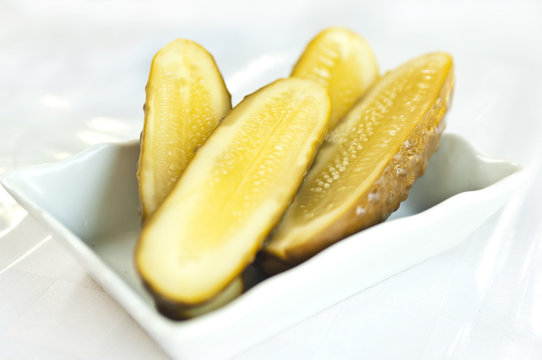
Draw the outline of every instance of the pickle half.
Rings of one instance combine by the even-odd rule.
[[[183,39],[178,39],[169,43],[157,52],[153,59],[146,89],[145,118],[144,127],[141,138],[141,146],[138,170],[138,179],[142,219],[144,220],[155,211],[167,196],[194,155],[197,148],[204,142],[220,121],[231,109],[231,99],[221,74],[211,54],[195,42]]]
[[[266,243],[261,258],[261,265],[268,273],[278,272],[302,262],[328,246],[349,235],[385,220],[407,196],[408,191],[416,179],[423,175],[429,158],[437,149],[440,137],[445,125],[443,118],[449,106],[454,80],[452,57],[446,53],[438,52],[415,58],[387,74],[374,86],[364,98],[353,107],[338,126],[329,133],[293,202]]]
[[[378,65],[374,54],[368,42],[362,37],[349,29],[340,27],[331,27],[323,30],[309,43],[295,65],[291,73],[292,77],[311,79],[319,83],[329,91],[332,103],[332,108],[328,126],[331,130],[354,104],[373,84],[379,77]]]
[[[144,225],[136,248],[135,259],[137,269],[145,284],[157,300],[176,305],[180,308],[202,304],[212,299],[230,284],[253,260],[255,255],[292,200],[325,135],[331,106],[328,93],[321,85],[309,80],[291,78],[279,80],[248,96],[230,112],[198,151],[169,195]]]

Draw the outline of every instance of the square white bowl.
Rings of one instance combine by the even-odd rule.
[[[139,145],[137,141],[121,144],[99,145],[65,161],[8,172],[1,179],[7,189],[22,206],[51,230],[55,237],[66,245],[91,274],[172,357],[182,359],[227,358],[347,297],[456,245],[503,205],[527,178],[527,172],[512,162],[490,159],[478,153],[464,140],[456,135],[444,134],[438,151],[430,161],[425,175],[413,187],[408,198],[388,221],[347,238],[293,269],[260,282],[228,305],[198,318],[184,321],[171,321],[157,312],[151,298],[143,288],[133,264],[133,250],[140,228],[136,174]]]

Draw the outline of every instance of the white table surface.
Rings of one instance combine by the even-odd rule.
[[[455,58],[457,77],[454,102],[448,117],[448,131],[460,134],[492,157],[514,160],[531,169],[530,184],[458,247],[368,289],[239,354],[234,359],[542,359],[542,349],[542,188],[542,111],[542,3],[538,1],[366,1],[270,1],[263,4],[247,1],[148,2],[123,0],[109,1],[71,0],[33,1],[3,0],[0,13],[0,171],[63,159],[97,143],[135,139],[142,128],[144,93],[151,57],[162,45],[177,37],[194,39],[214,54],[235,102],[276,77],[285,76],[308,40],[328,25],[345,25],[364,35],[374,48],[382,70],[387,70],[416,55],[435,50],[448,50]],[[76,261],[0,187],[0,359],[164,359],[168,357],[105,291],[90,278]]]

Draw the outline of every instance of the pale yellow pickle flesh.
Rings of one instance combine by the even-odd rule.
[[[145,124],[143,132],[138,174],[142,214],[143,219],[151,215],[167,196],[194,155],[196,150],[207,138],[231,108],[231,100],[223,79],[211,55],[199,45],[188,40],[178,39],[168,44],[157,53],[153,60],[146,90],[147,95],[145,107]]]
[[[377,61],[372,50],[366,40],[357,34],[345,28],[333,27],[324,30],[310,42],[292,70],[291,76],[314,80],[328,89],[332,102],[332,109],[329,124],[329,129],[333,128],[359,98],[372,86],[379,76]]]

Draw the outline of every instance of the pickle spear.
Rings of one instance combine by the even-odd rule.
[[[142,216],[143,220],[153,213],[166,197],[193,156],[197,148],[202,144],[223,118],[231,109],[231,99],[222,77],[212,56],[201,46],[189,40],[177,39],[164,46],[153,58],[148,83],[146,88],[145,121],[141,141],[141,150],[138,171],[139,190]]]
[[[338,27],[331,27],[320,32],[308,45],[292,70],[291,76],[309,79],[316,81],[328,89],[332,102],[332,108],[329,123],[329,129],[333,128],[352,106],[369,88],[378,78],[379,71],[376,59],[371,48],[365,39],[349,29]]]
[[[228,114],[208,139],[200,148],[167,198],[144,225],[136,249],[136,266],[145,284],[156,298],[182,307],[201,304],[214,297],[232,282],[254,258],[271,229],[275,226],[293,198],[325,135],[331,106],[328,93],[321,85],[309,80],[291,78],[279,80],[248,96]]]
[[[302,262],[328,246],[349,235],[385,220],[407,196],[408,191],[416,179],[423,175],[429,157],[436,151],[445,123],[443,119],[449,105],[454,81],[452,58],[447,53],[437,52],[413,59],[384,76],[359,103],[354,106],[336,128],[329,133],[293,202],[268,240],[261,257],[261,265],[268,272],[272,273],[280,271]]]

